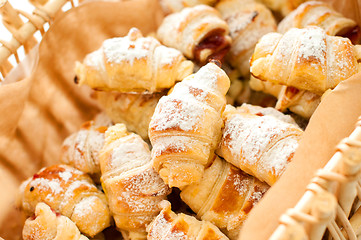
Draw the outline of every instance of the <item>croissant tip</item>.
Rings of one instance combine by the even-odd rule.
[[[209,63],[213,63],[217,65],[217,66],[221,68],[222,66],[222,62],[220,60],[216,59],[211,59],[210,58]]]

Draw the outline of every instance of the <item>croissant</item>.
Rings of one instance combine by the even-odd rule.
[[[230,85],[229,79],[223,70],[213,63],[209,63],[204,66],[196,73],[189,76],[175,86],[172,92],[167,96],[162,97],[158,103],[154,114],[151,120],[149,128],[149,137],[153,147],[152,152],[152,158],[154,166],[164,181],[170,186],[181,187],[200,180],[205,167],[210,164],[213,158],[214,152],[221,138],[221,130],[223,123],[221,115],[226,104],[225,95]]]
[[[197,5],[203,4],[207,5],[212,6],[218,2],[220,0],[160,0],[160,4],[163,10],[166,14],[168,14],[181,11],[184,8],[189,7],[193,7]]]
[[[167,201],[163,201],[159,204],[162,209],[160,213],[147,228],[148,235],[147,238],[149,240],[171,240],[175,239],[204,240],[224,240],[228,239],[218,228],[211,223],[207,221],[199,221],[194,217],[182,213],[178,214],[174,213],[171,209],[171,204]]]
[[[262,81],[251,76],[250,86],[253,90],[260,91],[270,94],[278,98],[275,108],[280,111],[285,111],[288,109],[304,118],[309,119],[312,115],[321,101],[321,96],[311,92],[303,90],[300,90],[296,88]]]
[[[227,234],[230,239],[238,239],[238,235],[241,227],[248,214],[256,203],[260,200],[269,187],[268,185],[247,174],[225,161],[217,157],[210,167],[206,169],[203,177],[201,181],[187,186],[182,190],[180,195],[183,201],[196,213],[199,218],[212,222],[214,224]]]
[[[357,51],[348,38],[328,36],[323,29],[315,26],[311,26],[303,29],[292,28],[283,35],[278,33],[270,33],[263,36],[257,44],[251,60],[251,74],[256,78],[276,84],[286,85],[301,90],[306,90],[320,95],[328,89],[334,88],[340,82],[348,78],[358,72]]]
[[[232,66],[237,68],[242,76],[246,76],[249,75],[249,62],[256,44],[261,37],[267,33],[276,31],[277,26],[274,18],[270,10],[261,3],[253,2],[244,2],[244,0],[223,0],[216,5],[216,9],[219,10],[223,18],[229,26],[232,42],[229,54],[229,62]]]
[[[221,142],[217,153],[227,161],[249,174],[270,185],[274,184],[284,171],[287,165],[292,159],[296,150],[303,131],[294,125],[279,120],[271,116],[259,116],[249,113],[243,113],[238,111],[233,107],[228,104],[223,115],[225,125]]]
[[[211,59],[216,59],[221,61],[230,48],[231,38],[228,36],[229,30],[227,23],[223,20],[217,10],[211,7],[204,5],[198,5],[191,8],[185,8],[180,12],[171,14],[165,17],[157,32],[157,36],[160,41],[167,46],[176,48],[182,52],[187,58],[192,59],[200,63],[204,63]]]
[[[360,28],[354,20],[347,18],[333,9],[330,5],[324,2],[318,1],[307,1],[301,5],[282,20],[278,26],[278,32],[283,33],[287,32],[291,27],[298,28],[303,28],[307,26],[313,25],[318,26],[325,30],[328,35],[348,37],[354,43],[358,43],[360,39],[361,35]]]
[[[134,132],[138,134],[144,139],[148,139],[148,129],[150,121],[160,97],[166,94],[165,92],[149,93],[126,93],[112,92],[96,91],[93,95],[98,101],[108,115],[114,123],[124,123],[127,127],[128,130]]]
[[[106,126],[96,126],[92,120],[88,122],[84,123],[79,131],[74,133],[65,139],[62,145],[60,158],[62,163],[70,165],[82,171],[82,172],[90,174],[95,179],[100,179],[100,172],[99,159],[98,155],[104,143],[104,134],[107,128]]]
[[[157,91],[164,88],[169,88],[173,86],[175,82],[182,79],[193,72],[193,63],[185,59],[183,55],[178,50],[166,47],[162,45],[154,37],[143,37],[140,31],[133,27],[129,32],[127,36],[123,37],[107,39],[102,44],[101,48],[87,55],[82,63],[77,62],[75,67],[76,77],[75,81],[81,85],[86,84],[92,88],[100,90],[126,92],[143,92],[147,90],[151,92]]]
[[[57,212],[71,219],[77,226],[82,233],[88,236],[93,237],[111,224],[111,217],[105,195],[96,187],[89,176],[82,172],[72,167],[65,165],[56,165],[42,169],[32,177],[22,183],[20,189],[20,206],[29,217],[35,212],[36,205],[40,202],[44,202]]]
[[[304,2],[308,1],[306,0],[256,0],[264,4],[273,11],[274,11],[281,15],[281,16],[285,16],[295,9],[301,4]]]
[[[108,200],[110,209],[113,215],[116,225],[118,229],[137,233],[145,235],[146,227],[159,212],[157,205],[161,200],[164,200],[171,190],[168,187],[162,180],[153,168],[150,159],[150,151],[148,146],[140,136],[133,133],[128,133],[124,124],[116,124],[108,129],[105,134],[105,144],[99,155],[102,175],[101,179],[102,185]]]
[[[75,223],[71,221],[68,217],[63,216],[52,211],[50,207],[44,203],[37,203],[35,210],[35,216],[27,219],[24,226],[23,231],[23,240],[46,240],[50,239],[55,240],[87,240],[88,238],[81,234]]]

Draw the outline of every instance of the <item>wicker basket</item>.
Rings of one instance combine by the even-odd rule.
[[[350,136],[342,141],[338,146],[335,154],[324,168],[320,170],[309,185],[304,195],[294,208],[290,209],[279,218],[280,223],[278,227],[271,237],[272,240],[283,239],[346,239],[358,239],[357,235],[361,235],[361,211],[359,198],[361,200],[361,179],[360,175],[361,165],[361,117],[354,132]],[[14,56],[18,64],[22,61],[18,54],[18,49],[23,46],[26,54],[38,43],[33,34],[39,31],[43,36],[44,32],[44,24],[48,23],[51,24],[59,13],[64,5],[70,2],[72,7],[76,6],[72,0],[31,0],[32,4],[35,6],[36,10],[31,14],[26,13],[15,9],[5,0],[0,0],[0,14],[2,15],[4,26],[12,33],[13,37],[9,42],[1,41],[0,54],[0,73],[4,79],[14,67],[8,60],[10,57]],[[29,20],[25,24],[19,16],[20,14]]]
[[[359,118],[355,129],[349,137],[342,140],[337,147],[337,151],[324,168],[319,170],[308,186],[306,191],[295,207],[290,209],[280,217],[280,225],[273,234],[270,239],[274,240],[281,239],[322,239],[327,228],[327,233],[328,239],[349,239],[356,240],[361,232],[361,212],[359,199],[361,199],[361,177],[361,118]]]

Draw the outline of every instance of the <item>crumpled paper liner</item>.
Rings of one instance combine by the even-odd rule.
[[[7,77],[6,82],[0,88],[0,157],[0,185],[4,191],[0,200],[0,236],[6,239],[19,239],[24,221],[19,211],[15,209],[15,198],[20,182],[33,174],[42,167],[58,163],[60,146],[64,138],[78,129],[83,122],[93,118],[100,110],[96,102],[90,98],[90,90],[86,87],[78,87],[73,82],[75,61],[81,61],[86,54],[99,48],[103,40],[111,37],[124,36],[131,27],[137,27],[145,34],[155,31],[163,17],[157,0],[134,0],[118,2],[89,2],[67,12],[58,17],[44,37],[39,47],[39,52],[35,49],[31,55]],[[317,169],[324,166],[333,154],[337,142],[350,134],[358,117],[361,113],[361,73],[343,82],[322,102],[312,118],[294,159],[282,178],[274,185],[264,198],[251,212],[241,234],[241,239],[267,239],[278,225],[278,218],[288,207],[293,207],[304,192],[306,186]],[[329,0],[341,6],[336,6],[355,19],[359,19],[355,5],[356,1],[343,1]]]

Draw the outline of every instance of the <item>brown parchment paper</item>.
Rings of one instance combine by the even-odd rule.
[[[64,138],[72,132],[76,131],[83,122],[92,119],[99,109],[96,103],[89,96],[89,89],[76,86],[73,81],[74,75],[74,64],[76,60],[82,60],[86,54],[99,48],[102,42],[107,38],[125,35],[131,27],[138,27],[145,35],[155,30],[163,16],[156,0],[134,0],[121,2],[89,2],[67,12],[57,18],[43,38],[39,46],[38,61],[34,70],[31,75],[27,76],[32,64],[26,64],[18,68],[13,76],[9,76],[0,88],[0,185],[2,192],[0,199],[0,236],[6,239],[20,239],[23,220],[20,214],[15,208],[15,198],[20,182],[33,174],[42,167],[58,163],[60,146]]]
[[[249,216],[242,229],[239,239],[244,240],[264,240],[270,237],[279,224],[279,218],[289,208],[294,207],[305,191],[307,186],[317,170],[325,166],[335,152],[335,148],[339,141],[351,134],[355,127],[358,117],[361,116],[361,72],[339,84],[320,104],[311,118],[293,160],[278,182],[271,188],[257,206],[253,208]],[[358,22],[359,26],[361,26],[360,10],[361,0],[324,0],[332,5],[337,10]]]
[[[5,84],[0,87],[0,186],[3,193],[0,198],[0,236],[6,239],[20,239],[23,220],[20,213],[15,208],[15,198],[20,182],[33,174],[41,167],[58,163],[60,146],[64,138],[78,129],[83,122],[92,118],[99,111],[99,107],[89,96],[89,90],[85,87],[78,88],[73,82],[75,60],[82,60],[86,53],[96,50],[106,38],[125,35],[131,27],[137,27],[145,34],[154,31],[159,24],[163,16],[156,0],[134,0],[119,2],[88,2],[58,17],[44,37],[39,47],[38,57],[35,53],[29,62],[18,67],[14,74],[10,74]],[[361,113],[361,74],[358,75],[340,84],[321,104],[312,118],[294,160],[284,175],[252,212],[243,229],[240,239],[267,239],[278,224],[278,218],[288,207],[293,207],[304,192],[306,186],[317,169],[324,166],[333,154],[335,146],[340,139],[349,135],[353,129],[357,118]],[[359,21],[358,9],[356,0],[343,1],[327,0],[332,2],[338,10]],[[29,76],[30,69],[35,61],[35,67]]]

